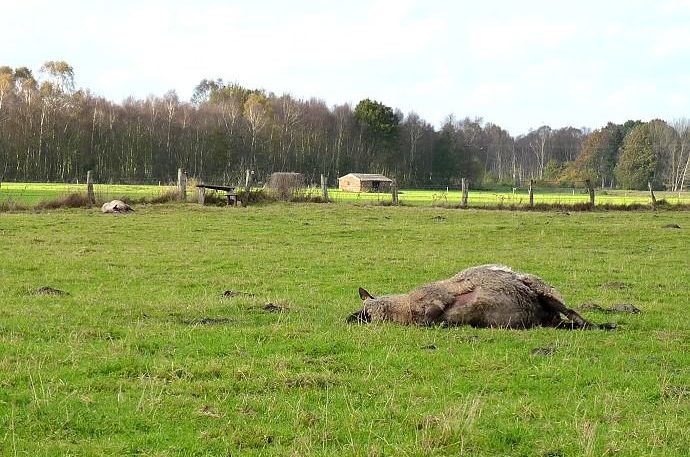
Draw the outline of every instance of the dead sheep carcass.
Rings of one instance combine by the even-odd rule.
[[[113,200],[103,204],[101,209],[102,213],[119,213],[133,211],[133,209],[131,206],[120,200]]]
[[[364,307],[347,318],[348,322],[366,323],[374,321],[391,321],[403,324],[430,325],[469,325],[475,327],[493,327],[522,329],[541,326],[573,329],[612,328],[612,324],[597,325],[589,322],[572,309],[567,308],[560,293],[537,276],[516,272],[503,265],[485,265],[465,269],[451,278],[422,286],[407,294],[391,295],[375,298],[364,289],[359,290]],[[563,314],[568,320],[561,319]]]

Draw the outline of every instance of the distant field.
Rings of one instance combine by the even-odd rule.
[[[0,203],[11,202],[32,206],[42,200],[48,200],[73,192],[86,192],[86,185],[45,183],[3,183],[0,187]],[[432,190],[402,189],[399,194],[399,199],[402,204],[417,206],[429,206],[460,205],[461,191],[444,189]],[[98,200],[105,200],[125,196],[137,198],[147,197],[151,198],[176,189],[172,186],[96,184],[94,188]],[[476,207],[491,207],[499,205],[510,206],[526,206],[529,201],[527,191],[521,188],[514,193],[509,191],[471,191],[469,195],[469,205]],[[535,190],[534,203],[552,203],[565,204],[584,203],[589,201],[589,195],[582,190],[544,188]],[[646,204],[650,202],[649,193],[638,191],[608,190],[596,192],[596,204],[630,204],[637,203]],[[391,200],[390,194],[372,193],[357,193],[345,192],[335,189],[329,189],[329,197],[336,202],[358,203],[387,202]],[[690,193],[655,192],[657,199],[665,199],[668,203],[675,204],[679,203],[690,204]],[[194,189],[188,188],[189,199],[195,199]],[[310,194],[320,194],[320,189],[309,189]]]
[[[4,182],[0,187],[0,203],[9,202],[25,205],[33,205],[43,200],[50,200],[75,192],[86,192],[86,184],[40,183],[11,183]],[[97,199],[104,200],[125,196],[140,198],[145,197],[154,197],[176,188],[172,186],[138,185],[104,184],[95,184],[94,189]]]
[[[404,204],[421,206],[438,205],[459,205],[461,201],[461,192],[456,190],[426,190],[402,189],[399,194],[399,201]],[[480,207],[491,207],[499,205],[510,206],[527,206],[529,202],[528,191],[521,189],[515,192],[482,190],[470,191],[468,200],[469,206]],[[572,204],[589,202],[589,194],[581,189],[574,190],[554,189],[535,189],[534,200],[535,204],[542,203],[557,204]],[[630,204],[637,203],[646,204],[650,203],[649,192],[616,190],[596,191],[595,204]],[[329,196],[335,201],[353,202],[384,201],[391,201],[391,194],[359,193],[343,192],[339,190],[329,190]],[[657,200],[664,199],[670,204],[690,203],[690,193],[654,192]]]
[[[397,208],[366,205],[274,204],[242,208],[223,208],[179,203],[138,206],[135,214],[104,216],[95,208],[0,214],[0,456],[124,455],[159,456],[540,456],[687,456],[690,445],[690,342],[688,247],[690,243],[690,212],[506,212],[402,206]],[[559,289],[572,307],[594,302],[604,306],[630,302],[644,311],[637,315],[582,311],[592,322],[616,322],[617,331],[521,330],[347,325],[344,318],[360,306],[356,287],[363,286],[374,294],[405,292],[425,282],[446,278],[465,267],[490,262],[502,263],[539,275]],[[70,293],[61,297],[36,293],[44,285]]]

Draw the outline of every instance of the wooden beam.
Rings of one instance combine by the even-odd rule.
[[[325,175],[321,174],[321,181],[322,197],[325,202],[328,202],[329,200],[327,184],[327,179]]]
[[[534,180],[532,179],[530,179],[528,191],[529,193],[529,206],[532,207],[534,206]]]
[[[178,172],[177,185],[178,189],[179,197],[182,200],[186,200],[186,175],[183,169],[179,167]]]
[[[464,209],[468,207],[468,200],[469,184],[465,177],[461,179],[462,193],[461,205]]]
[[[92,170],[88,170],[87,173],[87,197],[91,205],[95,204],[96,200],[95,199],[95,195],[93,185],[93,174]]]
[[[651,201],[651,205],[654,210],[657,202],[655,196],[651,182],[648,181],[648,188],[650,193]]]

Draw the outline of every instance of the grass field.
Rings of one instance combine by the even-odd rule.
[[[0,187],[0,203],[16,203],[30,206],[46,200],[54,199],[72,192],[86,192],[86,185],[47,183],[3,183]],[[398,197],[402,204],[410,206],[451,206],[460,204],[461,194],[460,190],[444,189],[430,190],[402,189]],[[164,193],[174,190],[175,186],[165,185],[137,185],[95,184],[95,192],[98,200],[103,201],[124,196],[137,199],[157,197]],[[517,206],[528,206],[529,198],[526,188],[513,191],[470,191],[469,205],[474,207]],[[584,189],[539,188],[535,190],[534,203],[538,203],[570,205],[589,202],[589,195]],[[597,191],[596,204],[628,205],[633,204],[650,204],[649,193],[640,191],[607,190]],[[329,189],[329,197],[336,203],[384,203],[392,201],[389,193],[359,193],[343,192],[337,189]],[[671,204],[690,204],[690,194],[686,192],[679,193],[663,192],[656,192],[656,199],[664,199]],[[195,199],[194,188],[190,185],[188,195],[190,199]],[[307,191],[315,195],[320,195],[320,190],[312,188]]]
[[[690,217],[688,212],[650,212],[536,213],[322,204],[275,204],[245,208],[200,207],[194,204],[139,205],[135,213],[121,216],[101,215],[97,208],[0,214],[0,455],[54,456],[61,455],[173,455],[552,456],[687,456],[690,446],[690,325],[688,321]],[[632,303],[644,311],[638,315],[583,312],[593,322],[616,321],[617,331],[512,330],[346,325],[344,318],[359,307],[358,285],[376,294],[408,291],[419,284],[447,277],[471,264],[501,262],[539,275],[561,290],[569,305]],[[69,292],[64,297],[34,293],[44,285]],[[224,298],[225,289],[244,293]]]

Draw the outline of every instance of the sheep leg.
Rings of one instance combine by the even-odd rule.
[[[430,305],[425,308],[424,313],[424,318],[422,324],[425,325],[433,325],[439,323],[441,320],[441,316],[443,315],[444,309],[442,306],[437,305],[433,304],[435,305]]]
[[[571,320],[569,322],[563,321],[556,325],[557,328],[580,329],[592,329],[600,327],[586,320],[575,311],[569,308],[567,308],[563,302],[555,297],[550,295],[539,295],[540,301],[545,307],[562,314]]]

